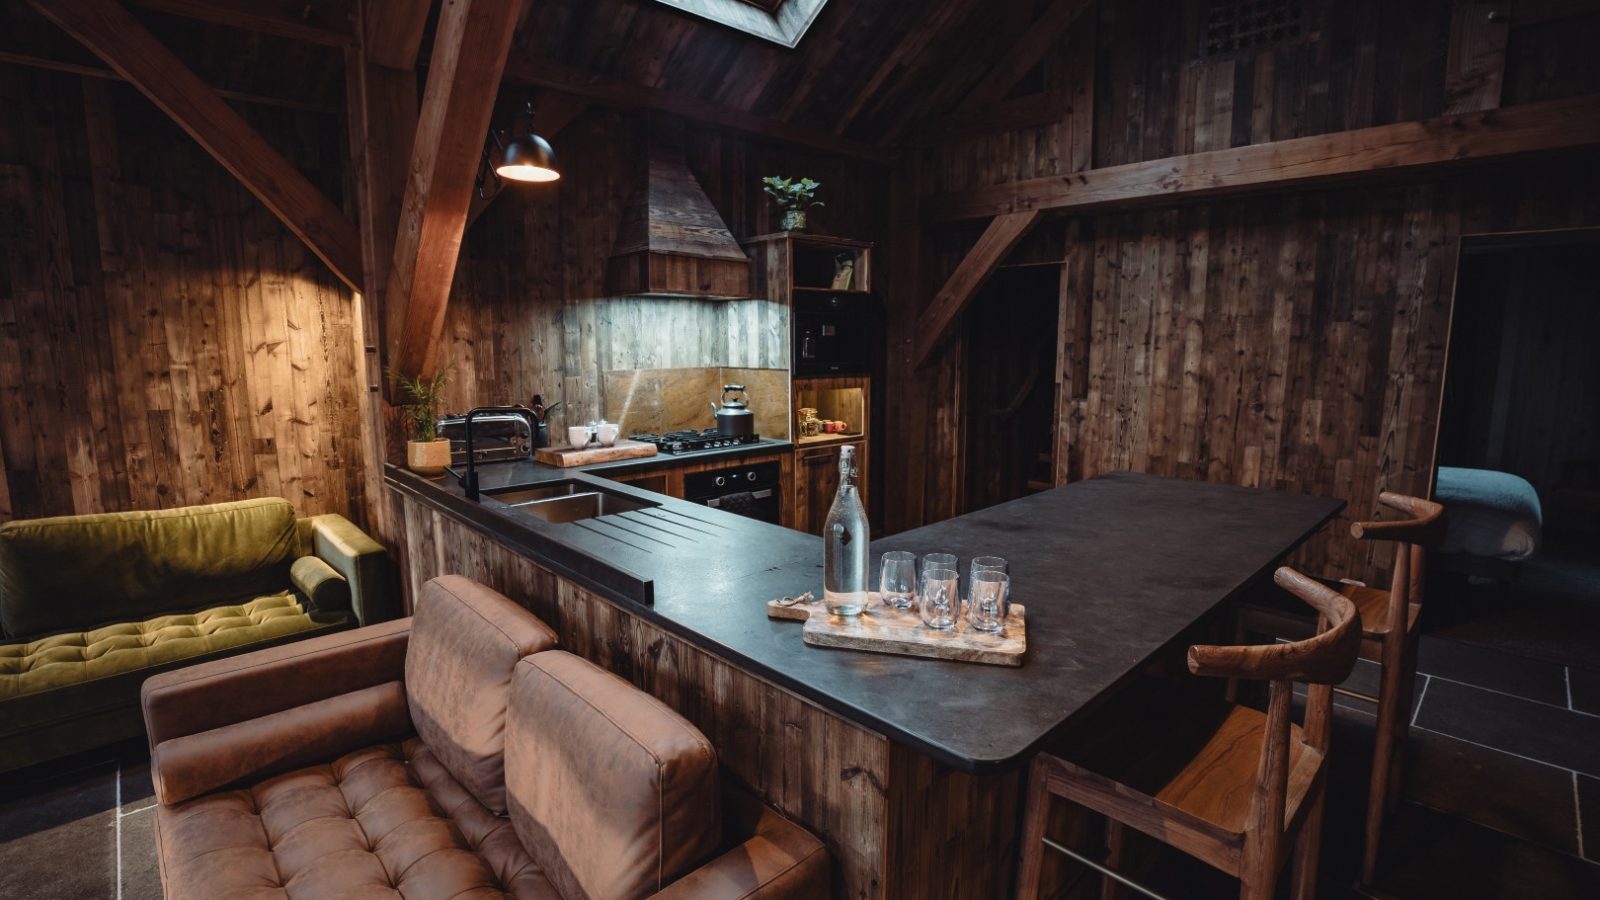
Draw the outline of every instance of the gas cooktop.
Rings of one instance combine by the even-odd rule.
[[[628,439],[656,445],[660,452],[672,454],[753,444],[759,443],[760,437],[754,434],[736,437],[725,436],[718,433],[716,429],[707,429],[703,431],[675,431],[660,435],[646,433],[630,435]]]

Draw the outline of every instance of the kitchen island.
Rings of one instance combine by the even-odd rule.
[[[1014,862],[1021,764],[1227,601],[1269,574],[1274,564],[1341,509],[1340,501],[1125,474],[1083,482],[874,542],[874,548],[1005,555],[1011,562],[1017,600],[1028,605],[1030,649],[1018,669],[816,648],[803,644],[798,623],[767,619],[765,601],[821,589],[821,539],[612,482],[603,474],[518,463],[482,467],[483,501],[469,501],[451,479],[432,483],[392,467],[386,476],[406,510],[406,571],[412,590],[428,577],[453,572],[476,578],[523,602],[555,628],[566,647],[626,677],[674,707],[709,735],[728,771],[826,840],[835,860],[837,896],[1002,896],[1008,891]],[[506,491],[567,482],[649,505],[620,515],[554,525],[495,500]]]

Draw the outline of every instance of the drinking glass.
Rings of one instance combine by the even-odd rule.
[[[916,581],[916,555],[908,551],[889,551],[884,554],[881,560],[880,592],[884,605],[896,609],[904,610],[912,607],[917,586]]]
[[[973,628],[980,631],[995,633],[1002,631],[1008,610],[1009,575],[992,569],[980,569],[972,572],[970,579],[970,590],[968,612],[968,619]]]
[[[946,553],[929,553],[922,558],[922,569],[925,573],[930,569],[939,569],[958,570],[958,559],[955,555]]]
[[[969,566],[967,597],[969,601],[973,594],[972,587],[972,579],[980,571],[988,570],[997,571],[1003,574],[1009,574],[1007,559],[996,556],[979,556],[972,559]]]
[[[921,596],[921,617],[925,626],[933,630],[948,631],[955,627],[959,604],[959,578],[955,569],[925,568],[922,573]]]

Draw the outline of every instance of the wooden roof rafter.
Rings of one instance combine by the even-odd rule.
[[[74,37],[153,102],[242,183],[341,279],[354,290],[362,290],[362,272],[359,234],[351,220],[250,125],[115,0],[29,0],[35,10]]]
[[[1235,194],[1375,179],[1528,154],[1600,147],[1600,95],[1589,95],[1216,150],[1012,182],[928,197],[924,206],[928,222],[955,222],[1029,210],[1073,213],[1098,209],[1149,207]]]

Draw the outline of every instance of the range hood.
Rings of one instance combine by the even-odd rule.
[[[622,215],[614,250],[607,263],[607,292],[613,296],[644,295],[733,299],[750,297],[749,261],[685,162],[681,129],[657,125],[652,128],[645,162]]]

